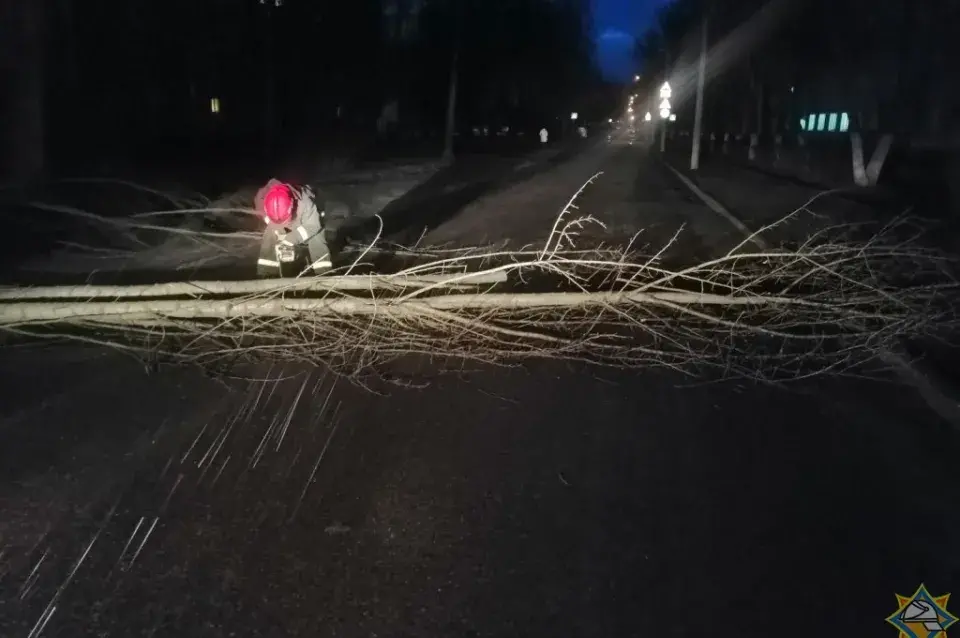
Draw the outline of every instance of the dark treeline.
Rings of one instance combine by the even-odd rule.
[[[652,88],[668,74],[678,79],[681,123],[691,121],[701,21],[708,17],[710,53],[704,130],[769,136],[800,132],[800,120],[810,113],[833,112],[850,114],[850,131],[881,132],[940,144],[955,137],[960,116],[960,85],[955,80],[955,64],[947,61],[960,59],[960,41],[955,34],[960,20],[960,0],[940,0],[936,2],[845,0],[676,0],[660,11],[658,23],[639,43],[638,53]]]
[[[587,0],[353,0],[346,2],[303,0],[1,0],[3,80],[4,174],[29,175],[58,164],[78,165],[90,157],[163,152],[160,143],[173,154],[192,149],[238,149],[265,153],[309,136],[345,137],[374,136],[378,129],[443,137],[453,61],[457,60],[456,110],[458,127],[548,118],[570,109],[574,98],[600,86],[591,59]]]

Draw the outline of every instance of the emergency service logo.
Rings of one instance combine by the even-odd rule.
[[[950,614],[946,609],[950,595],[932,596],[922,584],[912,596],[904,596],[896,594],[898,609],[885,620],[899,630],[899,638],[946,638],[948,628],[957,622],[957,618]]]

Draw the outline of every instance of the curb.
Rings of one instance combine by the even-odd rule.
[[[925,367],[918,360],[907,358],[902,347],[895,351],[886,351],[881,354],[881,359],[891,367],[902,382],[916,390],[928,407],[956,430],[960,431],[960,390]],[[661,159],[663,165],[711,210],[725,219],[746,236],[761,249],[770,249],[769,244],[750,230],[744,223],[716,200],[704,191],[689,177],[665,160]]]
[[[734,169],[749,172],[797,186],[813,190],[829,192],[831,196],[864,205],[871,205],[881,201],[887,201],[893,199],[896,195],[891,189],[883,185],[876,185],[865,187],[858,186],[853,183],[831,185],[801,178],[797,176],[764,167],[732,160],[727,164]]]

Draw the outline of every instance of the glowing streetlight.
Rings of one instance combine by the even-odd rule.
[[[638,74],[634,76],[634,82],[639,82],[641,78],[642,77]]]
[[[665,98],[661,101],[659,107],[659,113],[661,118],[664,119],[670,118],[672,109],[669,99]]]
[[[609,118],[608,121],[608,123],[613,123],[613,119],[611,118]]]
[[[668,99],[672,97],[672,89],[669,82],[665,82],[661,87],[659,93],[660,97],[664,99]]]
[[[629,106],[627,110],[629,114],[634,112],[634,110],[632,106]]]
[[[633,122],[635,120],[635,116],[634,115],[630,115],[629,120],[631,122]]]
[[[570,116],[570,119],[575,121],[576,120],[578,119],[578,113],[576,112],[572,112]]]
[[[652,114],[649,112],[647,112],[644,117],[644,121],[646,121],[648,122],[652,120]]]

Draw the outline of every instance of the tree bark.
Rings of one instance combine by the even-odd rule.
[[[444,275],[427,275],[406,277],[395,275],[379,277],[373,276],[337,276],[240,281],[209,281],[175,282],[141,285],[84,285],[16,288],[0,289],[0,302],[48,299],[70,299],[83,300],[106,299],[125,299],[214,295],[239,295],[263,293],[290,293],[348,291],[367,291],[371,289],[393,288],[397,289],[433,286],[442,289],[495,285],[507,281],[506,273],[501,271]]]
[[[433,311],[459,312],[481,310],[496,313],[524,309],[575,308],[590,306],[605,308],[642,303],[668,307],[713,305],[720,306],[756,307],[766,305],[800,306],[807,305],[801,300],[784,297],[757,295],[724,295],[690,292],[643,292],[634,290],[621,292],[498,293],[472,293],[390,300],[355,297],[278,299],[274,298],[256,298],[180,300],[68,301],[17,302],[0,304],[0,325],[106,320],[115,323],[134,325],[160,318],[181,319],[229,319],[301,316],[304,321],[328,319],[338,316],[375,316],[381,319],[402,319],[428,315]]]
[[[454,152],[453,147],[456,128],[456,113],[459,66],[459,48],[454,52],[452,64],[446,113],[445,136],[443,157],[444,161],[452,161],[454,157]]]

